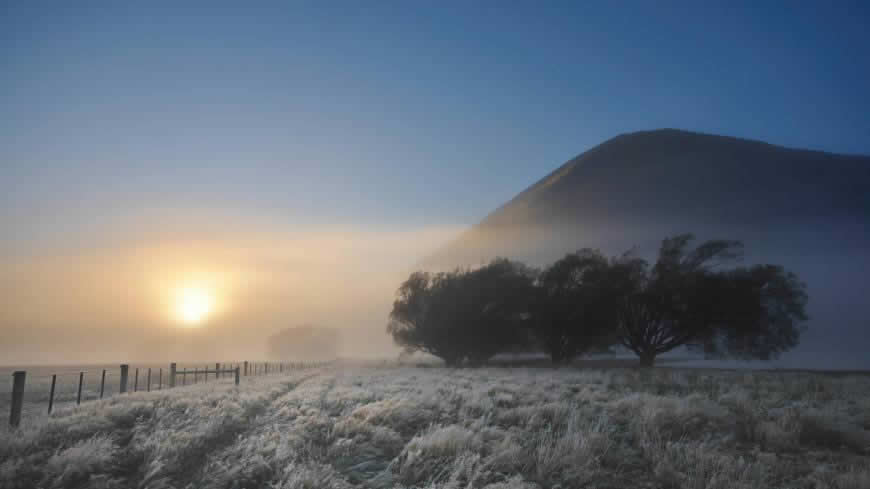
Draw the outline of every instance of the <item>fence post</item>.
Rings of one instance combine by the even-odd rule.
[[[84,372],[80,372],[78,388],[77,395],[77,405],[80,405],[81,401],[81,395],[82,391],[83,379]]]
[[[159,379],[158,390],[162,390],[162,368],[163,367],[159,368]]]
[[[138,390],[138,380],[139,368],[137,368],[135,369],[134,380],[134,392],[137,392]]]
[[[24,394],[26,371],[15,371],[13,374],[13,382],[12,399],[10,417],[10,426],[17,427],[20,423],[21,413],[23,405],[23,396]]]
[[[186,380],[187,370],[186,366],[183,370],[182,383],[183,386],[187,385],[186,384]]]
[[[121,371],[120,384],[119,393],[123,394],[127,392],[128,375],[129,365],[123,363],[120,367]]]
[[[53,403],[56,383],[56,379],[57,375],[55,374],[53,375],[52,376],[52,381],[50,390],[48,410],[48,414],[51,414],[53,406]]]
[[[236,366],[235,371],[235,385],[238,386],[240,381],[240,370],[239,366]]]
[[[220,378],[220,363],[218,362],[216,363],[215,364],[215,378],[218,379]]]
[[[176,363],[171,363],[170,365],[169,386],[170,388],[174,388],[176,384],[176,378],[177,368]]]
[[[102,371],[101,381],[100,394],[100,399],[102,399],[104,394],[105,381],[106,371],[104,368]]]
[[[204,382],[207,382],[208,378],[208,365],[204,366]]]
[[[147,377],[147,385],[146,392],[150,392],[151,382],[151,368],[148,368]]]
[[[244,361],[244,376],[248,376],[248,361]]]
[[[194,384],[196,384],[198,380],[198,370],[195,366],[194,368]]]
[[[279,363],[279,373],[283,373],[283,363]]]

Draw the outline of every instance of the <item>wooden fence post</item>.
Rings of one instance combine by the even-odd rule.
[[[235,385],[238,386],[240,381],[240,367],[238,366],[236,366],[235,371]]]
[[[83,382],[83,378],[84,372],[80,372],[78,388],[77,395],[77,405],[80,405],[81,401],[81,397]]]
[[[138,390],[138,380],[139,368],[136,368],[135,370],[134,381],[134,392],[137,392]]]
[[[215,378],[218,379],[220,378],[220,363],[218,362],[219,363],[215,363]]]
[[[15,371],[13,374],[13,382],[12,399],[10,415],[10,426],[17,427],[20,423],[21,413],[23,405],[23,398],[24,394],[26,371]]]
[[[182,385],[185,386],[186,384],[186,380],[187,370],[186,366],[183,370],[182,381]]]
[[[120,365],[121,372],[119,393],[123,394],[127,392],[128,375],[129,365],[125,364]]]
[[[159,377],[158,390],[162,390],[162,368],[163,367],[159,368]]]
[[[248,361],[244,361],[244,376],[248,376]]]
[[[151,368],[148,368],[147,377],[147,385],[146,392],[150,392],[151,382]]]
[[[56,383],[56,379],[57,375],[55,374],[53,375],[52,376],[52,381],[50,390],[48,410],[48,414],[51,414],[53,406],[54,396]]]
[[[169,382],[169,386],[170,388],[174,388],[176,384],[176,378],[177,368],[176,363],[171,363],[170,366]]]
[[[100,399],[102,399],[104,395],[105,379],[106,375],[106,371],[104,368],[102,371],[101,381],[100,394]]]

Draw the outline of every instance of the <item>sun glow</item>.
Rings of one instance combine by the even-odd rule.
[[[185,287],[178,291],[175,302],[175,314],[178,320],[189,326],[194,326],[200,324],[207,318],[212,311],[214,306],[214,298],[206,289],[199,287]]]

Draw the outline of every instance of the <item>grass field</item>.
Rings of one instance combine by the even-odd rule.
[[[867,489],[870,482],[870,377],[854,375],[834,376],[805,373],[741,372],[679,369],[597,369],[498,368],[451,370],[442,368],[329,366],[272,377],[246,378],[240,387],[216,383],[121,396],[62,409],[51,417],[24,423],[18,431],[0,430],[0,487],[185,488],[306,488],[391,487],[508,489],[513,488],[838,488]]]

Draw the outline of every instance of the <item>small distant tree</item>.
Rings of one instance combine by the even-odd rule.
[[[531,295],[533,271],[519,263],[504,259],[497,259],[477,269],[438,273],[414,272],[399,288],[387,328],[396,343],[404,347],[407,352],[423,351],[442,358],[447,365],[455,366],[467,361],[472,364],[479,364],[523,341],[523,323],[528,317],[528,306]]]
[[[568,363],[577,356],[592,349],[605,349],[614,342],[615,316],[612,312],[615,306],[613,302],[614,294],[610,293],[607,258],[597,250],[584,249],[567,255],[542,271],[536,282],[535,297],[531,306],[531,326],[539,347],[549,354],[554,364]]]
[[[337,329],[319,325],[302,325],[282,330],[268,338],[267,346],[270,357],[275,359],[294,360],[318,360],[335,358],[338,353],[340,335]]]
[[[769,359],[796,345],[801,331],[800,323],[808,318],[805,313],[807,298],[804,285],[794,275],[777,266],[765,265],[722,271],[717,269],[741,256],[742,243],[734,241],[708,241],[693,249],[688,248],[693,236],[686,234],[663,240],[656,263],[652,268],[643,260],[627,254],[611,262],[609,282],[617,306],[614,310],[619,343],[638,354],[642,366],[652,366],[656,356],[681,346],[701,350],[710,356]]]

